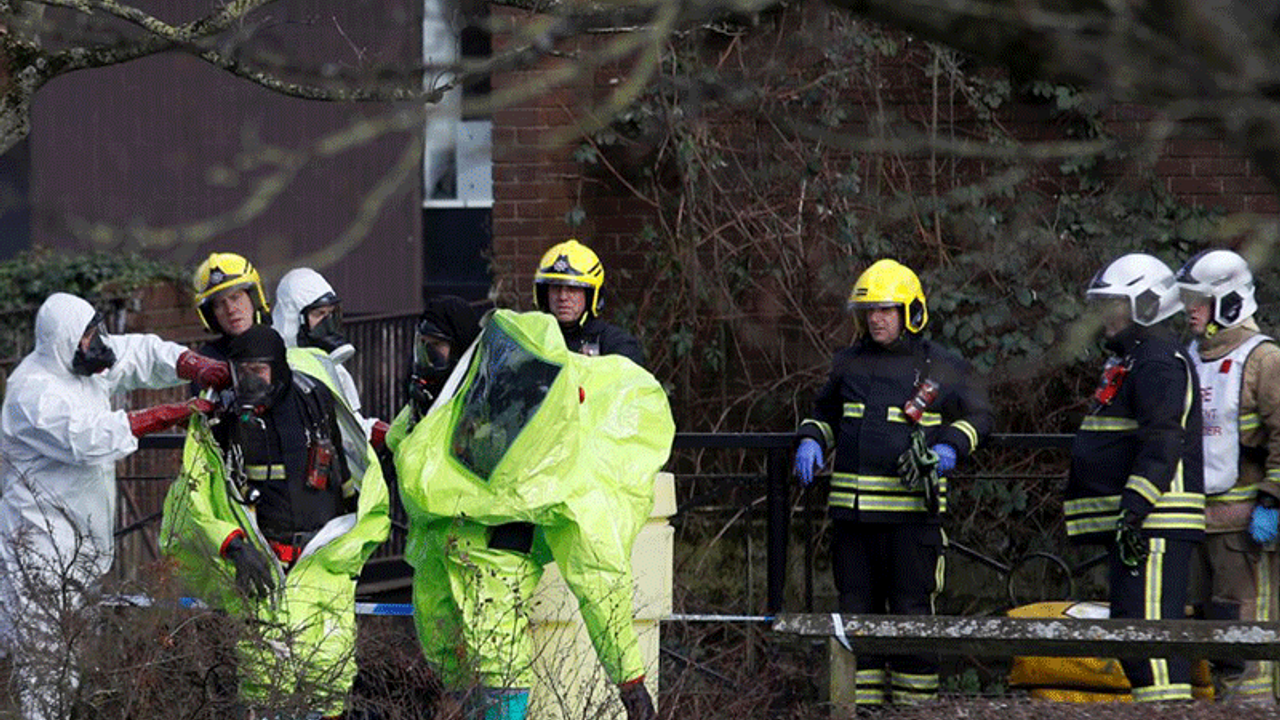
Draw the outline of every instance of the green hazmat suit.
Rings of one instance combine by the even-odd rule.
[[[631,552],[636,537],[653,508],[653,478],[669,457],[675,427],[664,390],[648,372],[622,356],[589,357],[568,351],[553,315],[499,310],[491,315],[468,358],[463,358],[450,381],[457,389],[416,424],[394,449],[401,496],[410,523],[405,559],[413,566],[415,622],[424,653],[440,672],[447,688],[533,686],[527,614],[529,602],[546,563],[554,560],[574,595],[600,662],[615,684],[636,679],[645,673],[633,624]],[[516,521],[536,525],[532,547],[528,553],[490,547],[493,527]]]
[[[296,694],[305,693],[309,710],[327,716],[340,714],[355,677],[355,581],[368,558],[387,537],[390,529],[388,490],[377,459],[357,419],[346,404],[330,360],[313,348],[292,348],[287,355],[290,369],[324,385],[333,395],[344,452],[356,498],[355,511],[330,519],[286,572],[257,527],[251,509],[228,476],[223,454],[203,416],[193,415],[184,446],[182,472],[166,494],[160,538],[162,552],[176,561],[179,573],[201,599],[247,621],[249,628],[237,644],[241,699],[262,708],[297,702]],[[237,592],[234,566],[219,553],[229,538],[239,532],[272,562],[278,590],[258,602]]]

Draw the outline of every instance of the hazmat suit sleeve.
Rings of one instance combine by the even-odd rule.
[[[634,614],[631,557],[635,539],[652,511],[654,477],[667,460],[675,429],[665,393],[652,376],[621,356],[582,358],[579,377],[584,444],[579,453],[577,472],[594,479],[569,495],[564,522],[545,529],[545,537],[562,575],[577,599],[584,622],[603,668],[615,684],[638,678],[645,673],[632,620]]]
[[[351,374],[342,363],[331,361],[337,383],[337,389],[347,407],[355,417],[359,425],[363,428],[365,437],[370,437],[373,426],[379,419],[371,417],[365,417],[361,412],[362,406],[357,387]]]
[[[346,574],[353,578],[358,577],[364,565],[380,544],[386,540],[390,531],[390,509],[389,494],[380,464],[371,446],[364,440],[364,446],[366,454],[363,472],[359,479],[359,491],[354,526],[334,539],[324,547],[322,562],[332,572]]]
[[[368,440],[368,433],[362,424],[363,419],[351,409],[341,390],[341,365],[333,362],[326,352],[313,348],[292,348],[288,350],[289,367],[322,382],[334,398],[333,407],[341,434],[343,452],[350,472],[353,490],[358,493],[353,527],[336,536],[320,551],[321,561],[330,571],[356,577],[369,557],[388,536],[390,531],[389,496],[379,460]]]
[[[27,383],[4,403],[4,432],[14,441],[51,460],[72,465],[101,465],[113,463],[126,457],[137,449],[138,443],[131,430],[127,412],[84,402],[84,384],[95,382],[93,378],[50,378],[48,383]]]
[[[334,363],[336,374],[343,399],[357,420],[358,424],[363,428],[365,439],[371,437],[373,427],[378,419],[364,416],[361,412],[362,407],[357,387],[349,371],[340,363]]]
[[[104,340],[116,353],[116,363],[106,371],[106,377],[111,386],[113,392],[125,392],[141,388],[159,389],[184,384],[185,380],[178,378],[176,366],[178,358],[187,348],[176,343],[165,341],[153,334],[123,334],[106,336]]]
[[[354,413],[359,414],[362,408],[361,402],[359,396],[354,380],[349,371],[341,364],[335,362],[335,366],[340,385],[341,392],[348,406]]]
[[[250,525],[244,506],[234,501],[228,490],[219,449],[203,415],[194,415],[191,420],[183,452],[182,471],[171,485],[165,499],[159,540],[162,552],[176,561],[180,573],[198,596],[226,607],[239,601],[232,581],[235,574],[230,562],[222,558],[221,551],[232,536],[245,533],[252,543],[254,534],[245,532]]]
[[[409,425],[412,414],[412,407],[406,404],[400,411],[392,421],[388,430],[385,441],[387,448],[393,453],[407,437],[411,429]]]

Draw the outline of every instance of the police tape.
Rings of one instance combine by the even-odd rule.
[[[412,605],[404,603],[376,603],[356,602],[354,611],[359,615],[384,616],[412,616]],[[106,596],[100,601],[101,605],[117,607],[133,607],[142,608],[159,606],[166,603],[157,602],[154,598],[143,595],[112,595]],[[198,598],[186,597],[180,597],[173,604],[184,609],[210,609],[209,605]]]
[[[660,619],[665,622],[745,622],[770,623],[776,620],[775,616],[695,614],[672,614]],[[355,606],[356,615],[377,616],[411,617],[413,613],[413,605],[406,603],[379,603],[357,602]],[[152,607],[163,604],[150,597],[143,595],[111,595],[103,598],[99,604],[116,607]],[[210,606],[197,598],[181,597],[173,604],[186,609],[209,609]]]

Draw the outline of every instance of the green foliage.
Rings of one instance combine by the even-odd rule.
[[[1155,182],[1143,190],[1101,186],[1095,172],[1108,158],[1088,156],[1033,164],[937,157],[925,164],[920,153],[865,155],[791,129],[809,123],[858,136],[886,138],[967,137],[1000,148],[1021,142],[1002,113],[1018,102],[1049,103],[1046,122],[1070,138],[1101,138],[1106,125],[1075,88],[1036,82],[1016,98],[1008,78],[988,68],[971,69],[958,54],[836,14],[827,21],[832,31],[812,46],[790,23],[802,20],[796,11],[770,15],[772,25],[738,39],[732,65],[750,68],[754,92],[731,91],[741,76],[719,75],[726,50],[697,35],[673,45],[664,66],[681,72],[649,94],[596,139],[600,147],[641,135],[667,149],[661,174],[679,183],[654,183],[643,190],[659,208],[658,220],[637,238],[648,264],[638,282],[649,291],[622,309],[639,323],[657,373],[671,389],[679,426],[704,430],[786,430],[795,426],[833,351],[849,342],[851,328],[844,311],[845,294],[861,269],[880,257],[893,256],[917,270],[928,293],[931,318],[926,334],[958,351],[991,379],[1002,431],[1067,432],[1067,416],[1055,410],[1079,401],[1076,392],[1094,370],[1084,362],[1093,348],[1080,345],[1073,328],[1083,313],[1083,288],[1105,260],[1135,249],[1153,253],[1176,267],[1212,233],[1216,214],[1180,204]],[[681,93],[691,74],[719,93]],[[948,113],[924,120],[903,109],[946,106]],[[581,153],[584,170],[606,172],[591,153]]]
[[[36,248],[0,264],[0,339],[0,358],[12,358],[27,351],[30,347],[35,311],[48,296],[56,292],[67,292],[81,297],[103,310],[113,300],[124,298],[134,290],[157,281],[181,281],[185,279],[185,269],[175,264],[148,259],[136,254],[101,252],[86,254],[61,253],[45,248]]]
[[[31,308],[38,305],[53,292],[73,293],[92,301],[107,294],[117,296],[159,280],[182,281],[186,273],[179,265],[145,258],[137,254],[123,254],[103,251],[90,254],[64,254],[43,247],[18,254],[14,259],[0,264],[0,311]]]

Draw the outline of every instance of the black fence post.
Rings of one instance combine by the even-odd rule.
[[[766,465],[767,478],[768,538],[767,578],[768,588],[767,611],[770,615],[782,612],[786,578],[788,539],[789,498],[787,448],[771,448],[768,453]]]

